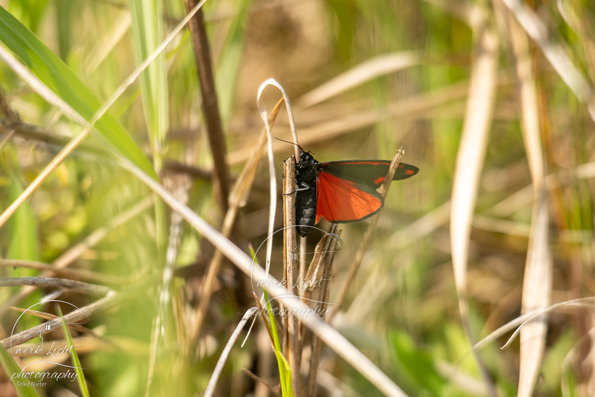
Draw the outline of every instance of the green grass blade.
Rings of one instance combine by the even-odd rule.
[[[293,392],[291,388],[291,372],[289,364],[281,352],[281,346],[278,335],[274,313],[273,313],[268,295],[265,289],[263,288],[264,295],[273,337],[273,341],[275,349],[280,377],[280,381],[282,394],[283,397],[289,397],[293,396]],[[259,264],[252,246],[250,244],[249,248],[251,256],[256,266]]]
[[[0,41],[18,57],[41,81],[87,120],[91,120],[92,116],[100,108],[101,103],[67,65],[30,31],[4,8],[0,7]],[[151,176],[157,177],[151,164],[138,146],[114,117],[108,112],[96,123],[95,127],[104,138],[125,157]]]
[[[26,201],[18,208],[9,223],[11,231],[8,252],[8,258],[33,261],[40,261],[40,254],[36,220],[30,202]],[[17,175],[12,172],[9,193],[9,197],[11,202],[15,200],[23,191],[23,187]],[[19,274],[23,276],[31,276],[38,272],[29,269],[19,269]]]
[[[90,397],[85,378],[84,372],[77,354],[75,349],[71,335],[65,321],[61,310],[58,305],[58,313],[62,321],[62,328],[70,350],[72,363],[75,368],[74,369],[77,374],[77,382],[81,391],[82,397]]]
[[[155,60],[140,76],[143,105],[148,132],[150,136],[157,168],[161,165],[156,163],[161,156],[161,150],[169,125],[168,94],[167,77],[165,63],[165,54],[161,53]],[[139,65],[155,51],[163,39],[162,14],[161,1],[153,0],[146,1],[140,0],[130,0],[130,6],[135,50],[137,62]]]
[[[29,379],[23,378],[13,377],[13,375],[18,374],[22,371],[21,370],[16,362],[9,352],[0,344],[0,362],[5,370],[6,373],[16,389],[20,397],[39,397],[39,395],[30,383]]]
[[[225,126],[227,126],[231,118],[233,102],[239,71],[242,64],[241,59],[244,41],[244,33],[249,7],[251,0],[240,0],[239,9],[237,14],[234,18],[216,69],[215,81],[220,107],[219,105],[222,120]]]

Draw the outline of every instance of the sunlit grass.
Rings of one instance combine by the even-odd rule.
[[[205,10],[218,96],[232,176],[252,157],[263,127],[256,105],[257,87],[269,77],[281,82],[292,101],[301,145],[322,161],[391,157],[402,144],[406,151],[403,161],[420,167],[417,177],[392,185],[372,241],[333,325],[410,396],[486,396],[489,388],[470,349],[469,335],[477,341],[527,310],[529,285],[536,284],[536,306],[593,295],[593,172],[576,174],[577,166],[593,162],[593,122],[584,103],[593,84],[594,41],[589,30],[595,15],[593,5],[584,1],[530,4],[571,63],[561,69],[519,25],[520,36],[529,44],[525,50],[513,47],[510,24],[517,21],[507,8],[496,8],[491,2],[383,1],[285,1],[232,0],[206,3]],[[200,234],[183,222],[177,255],[170,260],[173,282],[164,286],[165,252],[170,219],[169,208],[158,203],[158,211],[144,210],[114,226],[109,224],[153,193],[137,177],[122,168],[109,152],[115,150],[174,191],[191,178],[187,205],[220,231],[225,214],[220,211],[209,175],[213,166],[190,35],[183,30],[96,125],[97,136],[89,136],[33,193],[0,229],[1,258],[64,263],[61,256],[79,243],[88,243],[66,266],[125,277],[127,281],[113,288],[124,291],[143,280],[152,280],[143,293],[93,318],[88,326],[113,347],[78,353],[91,396],[145,396],[150,361],[155,363],[151,396],[203,394],[222,349],[243,313],[255,304],[248,278],[225,259],[212,287],[212,294],[197,342],[192,335],[213,249]],[[184,2],[58,2],[0,0],[0,40],[41,82],[87,121],[184,16]],[[590,350],[592,313],[584,308],[550,312],[538,356],[520,361],[520,341],[500,351],[509,333],[478,352],[499,396],[529,395],[518,390],[519,377],[538,396],[583,395],[593,376],[586,368]],[[0,150],[0,213],[15,201],[71,138],[84,130],[70,114],[49,103],[0,61],[0,89],[23,124]],[[281,334],[263,348],[256,340],[260,317],[245,347],[234,346],[217,384],[216,395],[244,396],[254,392],[257,383],[242,372],[244,366],[285,395],[290,395],[290,365],[284,357]],[[267,165],[260,164],[249,198],[230,237],[240,248],[261,244],[267,233],[269,198]],[[319,394],[332,387],[364,396],[380,395],[379,390],[329,348],[321,349]],[[336,299],[368,224],[341,225],[344,248],[335,258],[330,303]],[[535,83],[533,106],[520,93],[516,67],[525,55]],[[478,47],[485,27],[499,40],[487,67],[480,62],[487,52]],[[291,144],[273,142],[279,187],[283,159],[294,153]],[[42,394],[81,393],[77,386],[49,381]],[[549,198],[544,211],[534,210],[534,184],[542,183]],[[274,242],[271,274],[282,279],[281,241]],[[272,133],[277,138],[292,139],[283,111]],[[85,306],[97,297],[67,292],[61,299]],[[61,276],[27,269],[9,269],[3,276]],[[154,321],[160,311],[164,334],[151,359],[152,336],[160,333]],[[2,364],[9,373],[23,362],[2,352]],[[3,337],[9,336],[16,317],[2,312]],[[38,290],[19,304],[26,308],[53,290]],[[13,128],[1,108],[0,142]],[[461,320],[459,300],[462,296],[469,304],[467,331]],[[15,297],[20,289],[2,288],[0,297],[3,302]],[[587,94],[572,84],[573,70],[581,74]],[[379,56],[394,60],[392,66],[378,73]],[[172,172],[171,162],[196,168],[187,173]],[[263,96],[268,108],[280,98],[267,91]],[[28,318],[17,331],[40,324],[37,318]],[[485,135],[485,159],[474,138]],[[485,7],[484,24],[478,25],[477,7]],[[308,236],[309,252],[322,235]],[[544,271],[525,276],[531,263]],[[414,56],[402,64],[389,57]],[[267,318],[276,334],[276,318]],[[492,81],[493,96],[485,84]]]

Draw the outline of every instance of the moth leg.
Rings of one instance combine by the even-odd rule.
[[[288,193],[284,193],[283,195],[289,195],[300,191],[304,191],[314,189],[314,188],[309,186],[309,185],[304,182],[303,182],[300,184],[304,187],[300,188],[297,188],[297,189],[293,191]]]

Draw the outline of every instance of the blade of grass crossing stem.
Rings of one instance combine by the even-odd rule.
[[[263,287],[263,291],[270,323],[270,329],[272,337],[272,342],[274,346],[280,377],[280,382],[282,394],[283,397],[289,396],[293,396],[293,392],[291,388],[291,370],[289,364],[281,352],[281,343],[280,343],[274,314],[272,310],[269,297],[265,289]],[[252,246],[249,246],[250,255],[252,258],[255,265],[259,265],[259,264]]]
[[[0,361],[5,371],[18,393],[19,397],[39,397],[39,395],[30,383],[30,379],[26,378],[19,378],[18,376],[21,372],[21,370],[11,354],[0,344]]]
[[[101,103],[63,61],[55,54],[28,29],[6,10],[0,6],[0,40],[9,49],[49,88],[89,122],[96,111],[101,107]],[[149,175],[157,177],[149,161],[135,142],[128,134],[116,119],[108,112],[96,123],[95,129],[125,157]]]
[[[535,201],[523,284],[522,311],[524,313],[549,306],[552,283],[552,270],[548,231],[549,225],[548,193],[545,183],[545,170],[540,136],[539,115],[537,93],[527,35],[512,15],[509,19],[509,29],[512,46],[516,61],[516,71],[519,82],[522,116],[522,127],[524,141],[533,183]],[[547,331],[546,317],[542,316],[522,327],[520,335],[520,359],[518,393],[518,397],[528,397],[532,396],[544,353]]]
[[[252,2],[251,0],[236,0],[238,11],[233,20],[216,69],[215,82],[217,93],[219,100],[219,107],[222,121],[225,129],[229,122],[231,115],[237,79],[239,73],[239,69],[242,64],[241,59],[244,40],[244,31],[249,7]]]
[[[467,295],[467,267],[469,243],[471,227],[481,172],[484,163],[488,134],[491,126],[496,87],[498,58],[498,39],[496,35],[486,24],[485,20],[475,27],[476,39],[475,57],[472,67],[472,73],[464,125],[460,144],[457,156],[452,200],[450,233],[451,237],[452,256],[456,287],[459,298],[459,308],[463,325],[470,344],[474,345],[474,338],[469,321]],[[492,396],[497,395],[484,365],[479,355],[474,352],[475,357],[485,382]]]
[[[82,397],[89,397],[90,395],[88,390],[84,373],[78,355],[75,350],[72,338],[68,327],[65,321],[61,310],[59,306],[57,306],[58,313],[62,321],[62,328],[70,351],[72,363],[75,371],[77,375],[77,382],[79,386],[81,393]]]
[[[140,80],[146,124],[152,145],[156,172],[161,169],[162,148],[169,125],[168,95],[167,78],[165,63],[165,54],[161,53],[147,68],[140,76]],[[163,40],[162,13],[162,3],[158,0],[130,0],[130,8],[132,23],[132,27],[137,64],[139,65],[154,52]]]

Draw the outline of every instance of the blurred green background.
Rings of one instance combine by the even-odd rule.
[[[519,316],[532,213],[531,179],[521,127],[514,57],[491,2],[386,0],[232,0],[207,2],[204,9],[231,175],[237,176],[256,145],[263,125],[255,103],[258,86],[269,77],[277,79],[291,99],[301,145],[320,161],[378,158],[390,159],[401,145],[406,151],[403,161],[421,168],[415,178],[392,184],[374,239],[333,325],[411,396],[489,396],[467,340],[460,317],[451,259],[449,208],[477,38],[466,17],[484,9],[487,25],[500,35],[497,86],[485,163],[482,168],[469,250],[468,287],[471,326],[478,340]],[[52,263],[100,229],[108,233],[79,253],[69,267],[114,276],[107,284],[120,291],[150,277],[162,278],[171,216],[164,206],[145,201],[153,193],[117,163],[96,134],[91,136],[64,161],[0,230],[1,258]],[[224,215],[217,204],[208,173],[213,164],[203,115],[195,61],[188,29],[183,29],[146,74],[120,97],[109,111],[149,159],[170,190],[179,190],[196,213],[219,229]],[[553,257],[552,303],[592,296],[594,287],[593,192],[592,172],[577,173],[577,167],[593,161],[594,127],[585,105],[579,102],[533,42],[530,51],[540,105],[540,127],[547,173],[551,174],[550,247]],[[29,29],[72,70],[101,105],[185,15],[183,1],[151,2],[158,19],[130,12],[140,5],[119,0],[3,0],[0,5]],[[197,396],[203,393],[221,351],[244,312],[253,305],[249,278],[225,261],[196,347],[185,345],[213,248],[183,222],[169,304],[166,309],[165,335],[157,354],[152,390],[155,396]],[[152,330],[159,305],[159,283],[129,297],[125,303],[93,317],[88,325],[99,337],[87,341],[87,351],[79,353],[91,396],[144,396],[146,389]],[[9,137],[0,152],[0,208],[7,208],[81,127],[39,96],[4,63],[0,61],[0,86],[10,106],[27,126],[11,134],[7,119],[2,125],[0,140]],[[577,308],[551,312],[545,350],[534,396],[590,396],[595,382],[591,311]],[[578,70],[591,79],[595,70],[595,4],[586,0],[528,2],[546,25],[554,42],[563,43]],[[267,358],[259,339],[260,319],[243,347],[234,346],[215,393],[224,396],[265,395],[241,368],[257,373]],[[263,158],[247,206],[241,210],[232,240],[246,251],[249,243],[257,247],[266,239],[269,201],[267,164]],[[322,349],[319,395],[381,396],[381,392],[329,349]],[[519,341],[500,351],[511,331],[480,351],[499,396],[516,396],[519,373]],[[368,224],[342,225],[343,250],[335,257],[331,303],[341,285]],[[365,77],[347,76],[340,92],[310,105],[306,95],[316,89],[331,93],[325,82],[356,69]],[[80,396],[76,382],[52,381],[36,391],[42,396]],[[292,145],[274,142],[277,177],[280,185],[283,159],[294,153]],[[274,137],[292,139],[284,109],[273,130]],[[83,307],[97,297],[67,292],[59,298]],[[8,336],[19,313],[7,310],[2,316],[3,338]],[[2,268],[4,277],[38,275],[37,270]],[[18,304],[25,309],[49,293],[40,289]],[[270,110],[280,94],[270,87],[263,97]],[[2,375],[1,395],[16,395],[6,376]],[[6,303],[19,292],[18,288],[3,288],[0,293]],[[275,240],[273,263],[281,263],[282,241]],[[266,378],[278,385],[274,363]],[[309,248],[323,235],[311,233]],[[42,322],[32,316],[23,328]],[[124,222],[117,223],[132,210],[136,214]],[[280,201],[276,227],[282,226]],[[583,30],[571,25],[577,16]],[[272,268],[272,274],[280,278],[281,268]]]

